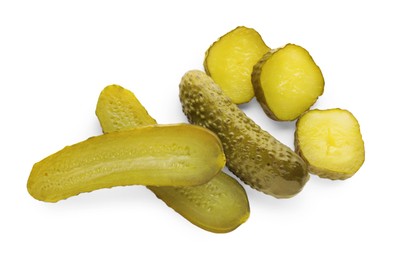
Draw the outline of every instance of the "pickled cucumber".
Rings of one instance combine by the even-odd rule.
[[[131,129],[140,126],[153,125],[157,123],[148,113],[133,93],[117,85],[110,85],[104,88],[99,97],[95,113],[96,113],[104,133],[112,132],[114,131]]]
[[[360,130],[359,123],[352,113],[347,110],[341,109],[334,109],[320,110],[316,109],[304,113],[298,120],[296,124],[295,141],[296,150],[302,157],[307,162],[309,171],[321,177],[336,180],[343,180],[351,177],[357,172],[364,162],[365,156],[364,142]]]
[[[74,145],[68,146],[37,163],[33,167],[28,180],[27,187],[30,194],[36,199],[49,202],[55,202],[83,192],[87,192],[103,188],[109,188],[115,186],[140,184],[145,185],[167,186],[176,185],[197,185],[205,183],[211,179],[224,167],[225,159],[221,144],[216,135],[206,129],[186,124],[150,126],[136,128],[125,131],[118,131],[90,138]]]
[[[239,104],[249,102],[254,96],[254,92],[251,80],[251,76],[254,64],[270,49],[264,42],[259,33],[253,29],[242,26],[239,26],[221,37],[209,47],[205,54],[204,67],[207,74],[211,76],[214,81],[221,87],[227,96],[229,96],[234,103]]]
[[[239,226],[247,220],[250,214],[249,204],[245,190],[237,181],[223,172],[222,171],[205,184],[192,187],[165,187],[147,186],[158,198],[162,200],[170,207],[183,216],[189,221],[195,225],[209,231],[219,233],[230,232]],[[97,116],[104,132],[109,132],[118,130],[129,129],[143,125],[156,124],[156,121],[148,114],[146,110],[132,92],[120,86],[114,85],[106,87],[101,93],[98,100],[96,111]]]
[[[170,207],[187,219],[193,224],[208,231],[216,233],[226,233],[234,230],[246,221],[249,217],[250,213],[249,204],[245,190],[235,179],[222,172],[208,182],[202,185],[191,187],[160,187],[150,186],[148,187],[158,198],[162,200]]]
[[[267,132],[263,130],[240,110],[212,79],[202,71],[194,70],[186,73],[182,78],[180,85],[180,99],[183,111],[190,122],[208,128],[217,134],[222,142],[227,161],[228,168],[245,183],[258,190],[278,198],[289,198],[300,192],[309,178],[305,162],[293,151],[288,147],[277,140]]]
[[[252,77],[252,81],[256,97],[266,114],[272,119],[282,121],[291,121],[296,119],[313,105],[324,90],[324,79],[321,71],[308,52],[300,46],[288,43],[285,47],[272,50],[266,53],[254,67]]]

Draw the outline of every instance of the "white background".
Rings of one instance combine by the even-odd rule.
[[[395,203],[395,128],[392,123],[396,111],[394,97],[395,79],[395,9],[392,1],[248,1],[96,1],[6,1],[0,0],[0,181],[0,259],[230,259],[362,259],[395,259],[396,222]],[[201,69],[205,51],[214,40],[239,25],[255,28],[270,47],[276,48],[290,42],[306,47],[322,70],[326,83],[324,94],[313,107],[320,108],[342,107],[349,110],[359,119],[366,149],[366,161],[358,173],[347,181],[331,181],[312,176],[302,192],[292,199],[275,199],[245,186],[250,201],[251,213],[249,220],[233,232],[226,234],[214,234],[196,227],[169,208],[144,187],[120,187],[87,193],[55,203],[38,202],[30,196],[25,188],[32,164],[68,145],[102,133],[94,112],[98,95],[105,86],[114,83],[132,90],[153,117],[160,123],[186,122],[178,97],[178,84],[183,74],[190,69]],[[277,123],[267,118],[256,101],[240,107],[261,126],[289,146],[293,147],[294,123]]]

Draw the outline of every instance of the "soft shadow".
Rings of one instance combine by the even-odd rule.
[[[133,204],[140,204],[149,205],[156,201],[155,195],[149,190],[145,186],[135,185],[133,186],[127,186],[108,188],[97,190],[90,192],[82,193],[78,195],[59,201],[55,203],[46,203],[47,207],[52,209],[69,211],[72,210],[79,210],[106,209],[110,207],[127,207]]]

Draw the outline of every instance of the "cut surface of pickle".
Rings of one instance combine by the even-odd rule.
[[[205,129],[186,124],[177,124],[173,125],[148,126],[122,131],[113,132],[93,137],[65,148],[47,157],[34,165],[30,174],[27,185],[29,193],[36,199],[49,202],[55,202],[83,192],[89,192],[97,189],[128,185],[184,186],[199,185],[207,182],[215,176],[224,166],[225,160],[221,144],[216,135]]]
[[[234,230],[248,219],[250,214],[249,202],[244,188],[234,179],[222,171],[205,184],[189,187],[170,187],[147,186],[156,196],[181,215],[193,224],[208,231],[218,233],[225,233]],[[96,110],[96,113],[104,132],[110,132],[116,130],[129,129],[149,124],[153,125],[157,122],[148,114],[146,110],[132,92],[120,86],[112,85],[104,88],[99,97]]]
[[[308,52],[300,46],[288,43],[285,47],[272,50],[266,53],[254,67],[252,77],[252,81],[256,97],[262,107],[268,116],[273,119],[283,121],[290,121],[294,120],[313,105],[324,90],[324,79],[321,71]]]
[[[209,47],[205,54],[204,67],[207,74],[211,76],[214,81],[221,87],[227,96],[229,96],[234,103],[239,104],[249,102],[254,96],[254,92],[251,80],[251,76],[254,64],[270,49],[264,42],[259,33],[253,29],[242,26],[239,26],[221,37]]]
[[[354,175],[362,165],[365,159],[365,153],[364,144],[358,121],[349,111],[342,109],[336,109],[320,110],[316,109],[307,112],[302,115],[297,122],[295,135],[296,151],[307,161],[310,172],[324,178],[334,179],[346,179]]]

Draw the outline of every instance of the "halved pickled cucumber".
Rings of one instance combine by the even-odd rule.
[[[324,79],[321,71],[308,52],[303,48],[297,45],[291,44],[287,44],[285,47],[272,50],[266,53],[254,67],[252,77],[252,81],[256,97],[266,114],[271,118],[275,120],[286,121],[294,120],[313,105],[324,90]]]
[[[211,45],[205,54],[204,67],[207,74],[211,76],[214,81],[221,87],[227,96],[229,96],[234,103],[239,104],[249,102],[254,96],[254,92],[251,80],[252,69],[255,64],[270,48],[266,45],[258,32],[251,28],[240,26],[224,35]]]
[[[220,233],[232,231],[247,220],[250,214],[249,204],[245,190],[237,181],[223,172],[222,171],[205,184],[192,187],[165,187],[147,186],[159,199],[163,200],[166,204],[195,225],[212,232]],[[99,97],[96,110],[96,113],[101,124],[104,132],[110,132],[116,130],[129,129],[140,126],[150,124],[156,124],[156,121],[148,114],[146,110],[132,92],[120,86],[114,85],[105,87]]]
[[[222,142],[227,161],[228,168],[243,181],[258,190],[278,198],[289,198],[300,192],[309,178],[305,162],[293,151],[288,147],[277,140],[267,132],[263,130],[230,100],[216,83],[202,71],[194,70],[186,73],[183,77],[180,84],[180,99],[183,111],[190,122],[208,128],[217,134]]]
[[[49,202],[55,202],[83,192],[88,192],[98,189],[124,185],[154,185],[158,186],[183,185],[197,185],[205,183],[211,179],[224,167],[225,159],[221,144],[216,135],[206,129],[186,124],[176,125],[147,126],[124,131],[119,131],[93,137],[81,142],[67,147],[51,155],[34,165],[28,180],[27,187],[30,194],[36,199]]]
[[[341,109],[336,109],[320,110],[316,109],[304,113],[298,120],[296,125],[295,142],[296,150],[306,161],[309,167],[309,171],[321,177],[335,180],[337,179],[341,180],[346,179],[354,175],[362,165],[365,159],[365,153],[364,144],[357,119],[349,111]]]

